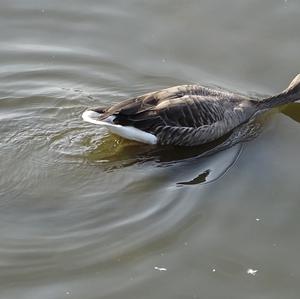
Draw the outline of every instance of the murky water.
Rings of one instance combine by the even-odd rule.
[[[223,1],[131,0],[99,1],[68,0],[58,1],[5,0],[0,2],[0,241],[0,299],[123,298],[299,298],[300,204],[299,188],[300,104],[287,105],[281,112],[274,112],[264,131],[257,139],[207,158],[195,159],[199,149],[156,148],[129,142],[108,134],[105,130],[83,122],[80,115],[88,107],[116,103],[126,98],[172,85],[194,83],[217,86],[249,95],[271,95],[284,89],[295,74],[300,72],[300,2],[295,0],[280,1],[266,0]]]

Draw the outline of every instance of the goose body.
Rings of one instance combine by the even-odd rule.
[[[149,93],[132,99],[126,100],[120,103],[107,108],[98,108],[85,111],[82,116],[85,121],[100,125],[105,127],[113,133],[128,139],[150,144],[192,146],[203,144],[214,141],[255,117],[259,112],[300,99],[300,73],[294,79],[286,90],[275,96],[261,100],[255,100],[250,98],[225,91],[212,89],[198,85],[185,85],[177,86]]]

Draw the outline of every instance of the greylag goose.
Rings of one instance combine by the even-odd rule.
[[[128,139],[149,144],[191,146],[199,145],[211,142],[231,132],[237,127],[253,119],[261,112],[281,105],[300,100],[300,74],[298,74],[284,91],[277,95],[260,100],[257,100],[225,91],[212,89],[198,85],[185,85],[177,86],[145,94],[132,99],[127,100],[107,108],[102,108],[90,109],[84,112],[82,116],[85,121],[103,126],[113,133]]]

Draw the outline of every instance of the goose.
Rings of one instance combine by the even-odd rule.
[[[265,98],[261,100],[240,95],[223,90],[218,90],[198,85],[184,85],[172,87],[149,93],[124,101],[106,108],[99,108],[89,109],[83,112],[82,116],[83,120],[95,124],[105,127],[111,132],[124,138],[148,144],[186,146],[196,146],[212,142],[231,132],[236,128],[252,120],[262,112],[281,105],[300,100],[300,74],[298,74],[284,91],[274,96]]]

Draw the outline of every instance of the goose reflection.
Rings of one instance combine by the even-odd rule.
[[[98,145],[92,150],[86,153],[85,157],[88,163],[99,165],[106,171],[113,171],[120,168],[132,166],[136,164],[151,163],[160,168],[170,169],[169,173],[174,179],[178,186],[203,184],[215,181],[226,173],[238,159],[245,142],[252,140],[261,134],[266,124],[275,113],[281,112],[295,121],[300,122],[300,103],[293,103],[285,106],[280,109],[274,109],[267,113],[262,114],[254,120],[241,125],[225,136],[213,142],[198,146],[193,147],[165,146],[151,146],[126,140],[114,135],[108,134],[103,137]],[[185,178],[181,179],[179,173],[184,173],[189,179]],[[198,173],[192,177],[188,174],[195,172],[198,168]],[[234,140],[239,140],[239,144],[235,143]],[[223,152],[217,155],[211,156],[219,152]],[[227,150],[230,148],[235,148],[232,150]],[[216,160],[222,161],[217,163]]]
[[[93,150],[86,154],[86,158],[89,163],[100,165],[106,171],[110,171],[139,164],[151,163],[167,172],[171,180],[176,182],[178,186],[203,184],[214,181],[223,175],[237,160],[243,145],[234,143],[233,140],[237,140],[236,136],[240,136],[239,140],[247,141],[256,137],[261,131],[263,127],[261,122],[257,121],[247,123],[237,128],[230,133],[215,141],[204,145],[193,147],[159,146],[161,147],[140,144],[125,140],[117,136],[108,135],[101,139],[101,143]],[[228,151],[223,151],[233,147],[233,149]],[[222,152],[217,155],[212,155],[218,152]]]

